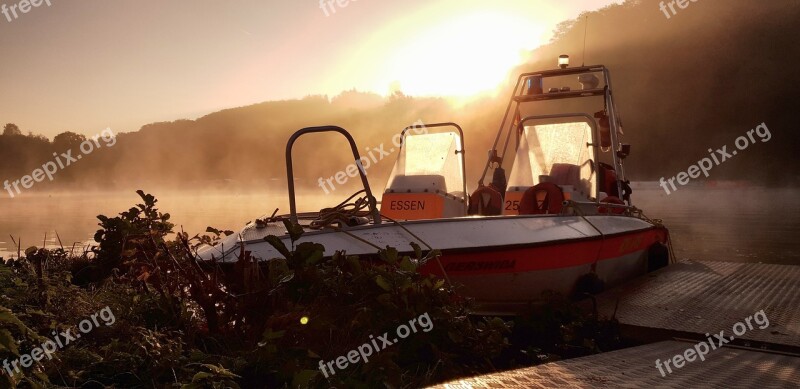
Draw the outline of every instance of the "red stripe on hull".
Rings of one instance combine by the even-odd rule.
[[[526,272],[559,269],[592,264],[596,262],[616,258],[649,248],[653,243],[666,241],[666,230],[658,228],[622,234],[607,238],[577,241],[555,242],[551,244],[525,247],[486,249],[479,252],[443,252],[441,262],[448,274],[485,274]],[[423,273],[443,275],[435,261],[428,263],[421,269]]]

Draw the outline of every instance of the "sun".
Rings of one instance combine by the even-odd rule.
[[[400,45],[390,54],[386,70],[400,85],[404,93],[412,95],[434,95],[462,97],[496,89],[506,78],[509,71],[521,61],[521,53],[537,46],[541,43],[539,38],[544,35],[544,30],[529,20],[509,13],[482,11],[442,20],[412,35],[408,41]]]

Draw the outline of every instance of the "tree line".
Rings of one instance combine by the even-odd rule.
[[[768,143],[759,143],[713,172],[712,179],[740,179],[775,185],[800,184],[795,150],[800,146],[800,137],[794,129],[793,108],[798,100],[792,88],[800,83],[800,74],[790,65],[800,62],[800,47],[794,41],[799,28],[800,8],[795,0],[760,2],[733,0],[724,4],[700,3],[668,20],[658,9],[658,0],[636,0],[593,11],[559,25],[551,42],[531,52],[524,64],[510,72],[503,92],[459,107],[442,98],[404,96],[400,91],[388,97],[352,90],[336,96],[310,96],[300,99],[267,102],[215,112],[199,119],[147,124],[137,131],[119,134],[117,146],[94,153],[58,176],[55,186],[128,189],[149,184],[182,187],[270,186],[285,181],[284,148],[290,134],[303,127],[333,124],[349,129],[362,149],[390,142],[392,136],[419,119],[425,122],[455,121],[465,128],[469,185],[473,188],[499,124],[510,92],[520,72],[553,68],[559,54],[571,54],[574,65],[604,64],[612,70],[616,100],[624,122],[625,141],[634,145],[626,170],[632,180],[656,180],[662,176],[671,176],[707,154],[707,149],[730,145],[738,136],[761,123],[768,123],[775,139]],[[50,141],[8,123],[0,137],[0,179],[16,179],[50,159],[53,152],[62,152],[85,139],[77,132],[63,132]],[[295,163],[300,184],[316,185],[317,177],[328,177],[351,162],[345,140],[335,136],[323,135],[298,142]],[[370,181],[380,190],[392,167],[395,155],[370,169]]]

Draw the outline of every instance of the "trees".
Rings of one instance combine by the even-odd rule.
[[[59,150],[67,150],[80,145],[80,144],[87,139],[84,135],[75,133],[70,131],[67,131],[62,133],[55,136],[53,142],[54,149]]]
[[[3,132],[3,136],[7,136],[22,135],[21,131],[17,125],[12,123],[9,123],[4,126]]]

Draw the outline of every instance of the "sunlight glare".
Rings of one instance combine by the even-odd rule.
[[[391,59],[387,73],[392,75],[400,85],[404,93],[417,96],[426,95],[470,96],[481,92],[495,90],[506,78],[509,71],[519,63],[524,49],[532,49],[540,44],[540,37],[544,35],[544,28],[529,20],[515,15],[488,12],[483,12],[470,14],[437,24],[429,29],[419,31],[410,42],[398,48]]]

